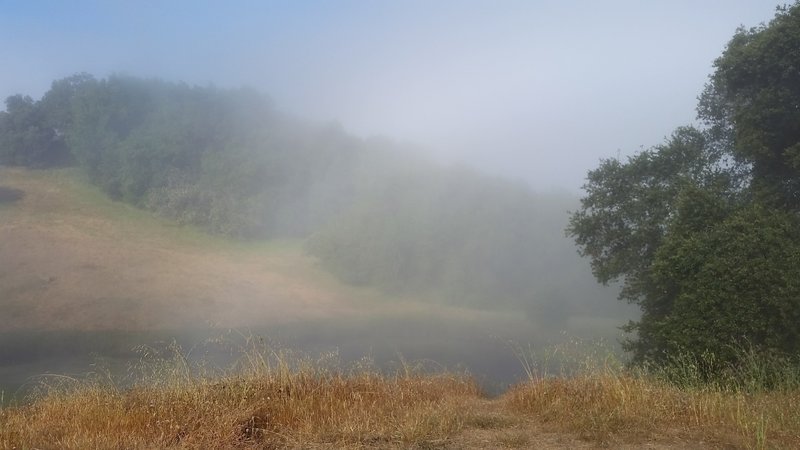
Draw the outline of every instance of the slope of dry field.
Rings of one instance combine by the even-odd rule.
[[[317,267],[315,260],[304,254],[300,241],[255,242],[233,242],[159,219],[146,212],[107,198],[97,189],[82,181],[78,171],[71,169],[39,171],[0,167],[0,185],[23,192],[22,199],[0,204],[0,307],[5,315],[4,332],[18,329],[145,330],[204,326],[239,327],[304,320],[361,317],[379,307],[382,312],[412,312],[424,306],[413,302],[374,302],[386,296],[373,291],[345,286]],[[453,308],[442,308],[441,312],[449,315],[469,313]]]

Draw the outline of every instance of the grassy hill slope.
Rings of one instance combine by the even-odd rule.
[[[188,226],[176,226],[173,222],[120,202],[116,202],[83,180],[78,169],[36,170],[0,167],[0,185],[23,192],[21,198],[0,205],[0,307],[5,315],[4,331],[27,329],[120,330],[152,330],[203,326],[236,327],[289,323],[299,320],[359,318],[371,314],[413,314],[417,312],[454,316],[475,314],[486,316],[492,313],[419,303],[413,299],[389,296],[374,289],[347,286],[322,269],[314,258],[304,253],[301,240],[239,241],[210,235]]]
[[[186,227],[177,227],[148,213],[109,199],[98,190],[83,182],[74,169],[39,171],[1,168],[0,184],[24,192],[24,197],[0,209],[0,306],[8,319],[5,328],[66,329],[148,329],[171,328],[212,322],[224,326],[242,326],[255,323],[282,322],[319,315],[329,317],[353,312],[361,293],[348,290],[316,268],[311,258],[304,255],[297,242],[285,241],[244,244],[209,236]]]

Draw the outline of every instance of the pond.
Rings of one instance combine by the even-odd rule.
[[[313,359],[320,355],[334,353],[338,355],[339,366],[344,369],[365,358],[370,358],[378,369],[391,372],[405,363],[430,371],[447,370],[466,371],[476,379],[488,394],[498,394],[526,376],[515,347],[520,346],[543,349],[567,338],[576,337],[572,332],[555,333],[538,329],[521,317],[495,315],[472,319],[416,316],[379,316],[333,321],[308,321],[233,330],[213,328],[149,331],[24,331],[0,333],[0,390],[6,404],[24,402],[28,393],[42,381],[48,379],[43,374],[57,374],[80,378],[91,372],[108,370],[117,382],[123,385],[130,381],[131,370],[142,358],[142,345],[156,352],[177,346],[189,361],[204,363],[220,369],[230,368],[241,355],[247,337],[264,338],[273,348],[297,351]],[[605,333],[612,344],[608,348],[615,352],[613,328]]]

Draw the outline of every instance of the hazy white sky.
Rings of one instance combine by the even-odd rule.
[[[660,143],[677,126],[694,122],[696,99],[723,48],[739,25],[754,26],[773,17],[776,4],[766,0],[576,1],[285,1],[263,2],[142,1],[130,2],[80,1],[0,1],[0,97],[22,92],[38,98],[54,80],[83,70],[102,77],[114,72],[230,87],[249,84],[271,95],[279,109],[317,120],[340,122],[345,128],[361,136],[379,134],[420,144],[435,158],[445,161],[462,160],[487,171],[523,179],[536,188],[559,187],[577,191],[588,169],[594,168],[600,159]]]

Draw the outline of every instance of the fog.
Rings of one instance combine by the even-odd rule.
[[[712,1],[699,2],[582,1],[438,2],[239,2],[224,5],[214,2],[179,1],[147,6],[137,2],[5,2],[0,17],[0,97],[23,92],[38,98],[54,79],[85,71],[100,76],[116,73],[230,87],[249,85],[269,94],[281,108],[307,118],[337,122],[360,136],[384,135],[418,144],[420,151],[446,161],[463,160],[488,171],[524,180],[537,188],[564,188],[576,193],[586,173],[600,158],[625,154],[660,143],[673,129],[694,119],[694,106],[712,65],[739,24],[753,26],[772,17],[775,4],[756,0]]]
[[[578,203],[583,178],[603,158],[627,155],[659,143],[678,126],[693,122],[695,103],[716,58],[741,22],[752,26],[771,17],[775,6],[759,1],[651,2],[337,2],[244,2],[223,6],[215,2],[115,3],[99,2],[4,3],[0,19],[0,97],[24,94],[1,115],[0,179],[0,391],[29,385],[30,376],[45,372],[80,373],[97,357],[114,361],[114,370],[123,373],[136,345],[177,339],[190,349],[231,328],[266,335],[308,352],[338,351],[345,362],[372,355],[383,368],[400,358],[430,360],[447,367],[467,367],[489,390],[498,391],[523,376],[512,343],[541,347],[568,338],[607,339],[614,351],[623,337],[618,327],[637,317],[637,309],[616,300],[617,286],[599,286],[564,230]],[[48,149],[17,148],[8,142],[33,142]],[[56,124],[37,124],[39,114]]]

